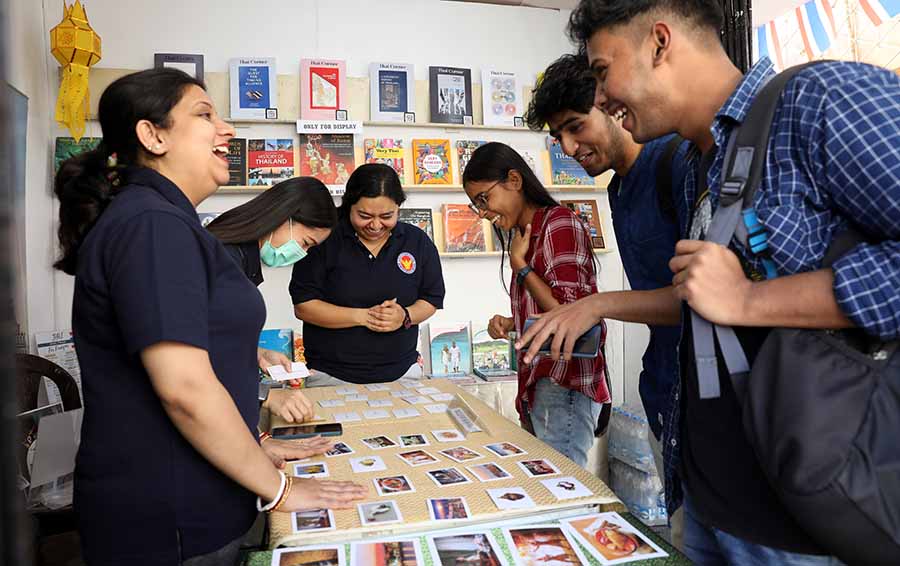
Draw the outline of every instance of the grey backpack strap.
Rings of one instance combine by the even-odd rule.
[[[728,247],[735,233],[741,235],[742,240],[750,236],[742,222],[742,214],[745,208],[752,207],[753,198],[762,178],[772,121],[783,88],[793,76],[815,62],[791,68],[771,78],[758,92],[742,124],[734,129],[728,143],[724,157],[719,202],[705,239]],[[727,326],[713,325],[691,310],[691,321],[700,399],[718,398],[721,394],[720,389],[717,358],[713,336],[717,338],[724,362],[729,372],[734,389],[740,396],[751,368],[745,353],[733,329]]]

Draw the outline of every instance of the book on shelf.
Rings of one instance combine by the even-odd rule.
[[[366,163],[380,163],[385,164],[393,168],[397,173],[400,180],[401,184],[406,184],[406,178],[404,164],[404,153],[403,140],[400,138],[368,138],[364,140],[364,157]]]
[[[551,176],[551,184],[556,185],[587,186],[595,186],[594,180],[581,166],[575,159],[565,154],[558,140],[548,135],[547,140],[547,146],[550,158]]]
[[[415,97],[414,66],[410,64],[372,62],[370,66],[370,120],[375,121],[404,122],[404,113],[415,112]]]
[[[448,67],[429,67],[429,85],[430,117],[432,123],[443,123],[466,124],[466,117],[472,118],[472,103],[471,70],[466,68]]]
[[[81,374],[72,331],[67,329],[44,332],[39,332],[34,334],[36,353],[40,356],[58,365],[72,376],[76,383],[80,397],[83,399]],[[42,405],[50,405],[63,402],[58,388],[53,381],[45,376],[42,381],[42,387],[39,391],[37,402]]]
[[[276,59],[271,58],[234,58],[230,60],[229,80],[230,84],[230,119],[266,119],[266,109],[277,108],[278,100],[276,66]]]
[[[231,138],[228,143],[228,153],[227,157],[229,173],[229,180],[226,186],[246,186],[248,181],[247,178],[247,140],[243,138]]]
[[[516,379],[516,374],[510,368],[509,350],[510,346],[509,340],[491,338],[488,332],[486,324],[482,323],[473,324],[472,331],[473,370],[476,375],[487,381],[511,381]]]
[[[535,174],[540,182],[544,182],[544,175],[540,169],[541,163],[540,159],[541,151],[539,142],[536,146],[530,146],[526,144],[511,144],[511,146],[523,159],[529,167]]]
[[[334,120],[336,116],[336,110],[346,109],[346,103],[344,99],[346,94],[345,79],[346,73],[344,60],[324,59],[301,59],[300,92],[300,117],[305,120]]]
[[[57,172],[63,162],[84,152],[96,149],[102,139],[98,137],[83,137],[76,142],[74,138],[70,137],[57,137],[55,141],[54,166],[54,172]]]
[[[206,228],[212,221],[222,214],[222,212],[198,212],[197,215],[202,227]]]
[[[560,203],[574,212],[589,228],[593,247],[595,249],[606,249],[602,223],[602,218],[598,211],[597,201],[589,199],[577,200],[561,200]]]
[[[399,221],[407,223],[417,227],[427,234],[430,240],[434,241],[433,219],[432,210],[429,208],[401,208],[399,212]]]
[[[264,139],[251,139],[247,140],[248,154],[248,186],[270,186],[294,176],[294,149],[293,140],[289,138],[266,138]]]
[[[305,355],[305,349],[302,332],[301,330],[295,329],[293,331],[293,355],[292,359],[294,362],[307,363]]]
[[[339,195],[343,194],[346,183],[355,168],[355,158],[352,134],[299,134],[300,152],[300,175],[313,177],[318,179],[328,186],[330,192],[334,195]]]
[[[516,73],[487,69],[482,69],[482,91],[484,124],[498,126],[514,126],[514,118],[522,115],[522,91],[519,79]]]
[[[486,251],[484,224],[483,220],[464,204],[444,204],[442,207],[444,228],[445,252],[450,253],[461,253],[482,252]]]
[[[465,168],[471,156],[478,148],[487,143],[486,141],[480,140],[456,140],[455,144],[458,161],[458,167],[460,179],[462,179]]]
[[[430,184],[438,184],[449,185],[453,184],[453,177],[450,159],[450,143],[448,139],[412,139],[412,145],[413,155],[415,160],[414,179],[415,184],[423,185]]]
[[[201,81],[204,81],[204,58],[202,54],[159,53],[154,54],[154,68],[174,68],[180,70]]]
[[[431,367],[430,375],[434,378],[453,377],[465,377],[471,373],[471,358],[472,354],[469,322],[449,322],[445,323],[428,323],[427,328]]]

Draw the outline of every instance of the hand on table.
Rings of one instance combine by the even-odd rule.
[[[333,440],[318,436],[313,438],[302,439],[284,440],[272,438],[267,438],[262,442],[261,447],[273,463],[280,469],[284,468],[286,461],[306,458],[323,454],[332,448],[334,444]]]
[[[302,423],[313,419],[314,413],[314,405],[300,390],[292,389],[270,389],[267,397],[263,404],[272,413],[279,416],[289,423]]]
[[[287,500],[278,511],[285,512],[318,509],[340,509],[351,508],[355,502],[363,500],[369,495],[367,488],[353,482],[311,479],[293,477],[293,485]]]

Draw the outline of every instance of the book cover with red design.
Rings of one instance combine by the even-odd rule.
[[[345,61],[328,59],[301,59],[301,70],[300,83],[301,97],[300,118],[307,120],[335,120],[335,110],[346,109],[345,97]]]

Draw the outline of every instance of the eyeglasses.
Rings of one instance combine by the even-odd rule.
[[[496,186],[503,181],[496,181],[491,187],[475,196],[472,200],[472,203],[468,204],[469,209],[478,215],[487,210],[489,194]]]

